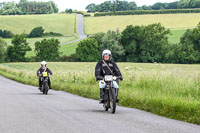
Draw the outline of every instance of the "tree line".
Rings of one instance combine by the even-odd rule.
[[[15,15],[32,14],[45,14],[58,13],[58,9],[56,5],[53,1],[45,2],[28,1],[26,0],[20,0],[20,2],[19,3],[11,2],[1,2],[0,5],[0,14],[3,15]]]
[[[12,39],[12,45],[7,46],[5,42],[0,38],[0,62],[10,62],[33,61],[39,61],[43,60],[52,61],[73,61],[90,62],[94,62],[98,61],[102,59],[101,54],[103,50],[107,49],[111,50],[112,54],[112,59],[116,61],[125,62],[133,62],[152,63],[156,62],[161,63],[183,63],[185,64],[200,63],[200,33],[199,35],[200,27],[200,22],[195,28],[186,30],[186,31],[180,39],[180,42],[176,44],[170,44],[168,40],[168,35],[171,34],[169,29],[167,29],[159,23],[157,23],[144,26],[137,26],[129,25],[121,32],[118,30],[114,31],[110,30],[105,33],[97,33],[79,42],[75,53],[70,56],[61,56],[61,53],[59,51],[60,45],[59,47],[60,42],[56,39],[44,39],[35,43],[35,50],[36,56],[29,58],[25,56],[28,51],[32,51],[26,40],[26,36],[24,34],[20,35],[15,35]]]
[[[45,37],[44,36],[48,37],[50,36],[54,37],[59,36],[63,36],[63,34],[54,32],[43,32],[45,31],[43,27],[39,26],[41,27],[37,27],[33,28],[29,34],[25,34],[24,32],[24,36],[28,38]],[[13,38],[14,34],[15,33],[10,32],[12,31],[4,30],[0,29],[0,37],[5,38]]]
[[[110,1],[106,1],[100,4],[89,4],[86,8],[88,12],[111,12],[120,11],[137,10],[155,10],[172,9],[181,9],[196,8],[200,8],[200,0],[181,0],[174,2],[168,3],[164,3],[158,2],[152,5],[148,6],[145,5],[138,7],[136,3],[134,2],[130,2],[117,0],[114,0]]]
[[[60,45],[59,47],[60,41],[59,43],[58,39],[50,38],[52,39],[44,39],[40,41],[35,42],[35,47],[34,51],[36,55],[37,56],[31,57],[26,57],[26,53],[32,50],[27,41],[27,39],[24,34],[17,34],[15,35],[14,35],[11,42],[12,42],[12,45],[7,46],[6,42],[1,39],[0,37],[0,63],[3,62],[29,62],[46,60],[47,61],[57,61],[58,58],[61,53],[59,51]]]
[[[76,50],[76,57],[78,61],[97,61],[101,59],[101,53],[104,49],[108,49],[112,51],[112,59],[116,61],[127,62],[135,62],[152,63],[156,62],[163,63],[200,63],[200,33],[199,35],[200,27],[200,22],[195,29],[188,29],[185,33],[181,38],[179,44],[170,44],[168,41],[168,34],[170,34],[170,30],[165,28],[159,23],[156,24],[153,24],[145,26],[138,26],[128,25],[120,34],[119,30],[115,31],[110,30],[106,33],[98,33],[80,42]]]

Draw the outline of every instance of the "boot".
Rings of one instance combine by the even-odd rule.
[[[119,88],[116,88],[116,100],[117,104],[119,100],[118,98],[118,94]]]
[[[101,101],[98,103],[104,103],[104,93],[103,88],[100,88],[100,95]]]
[[[42,86],[39,86],[38,90],[39,89],[42,93]]]

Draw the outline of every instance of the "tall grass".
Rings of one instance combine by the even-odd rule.
[[[118,64],[124,77],[124,81],[120,82],[120,86],[119,97],[120,101],[119,104],[124,106],[136,108],[152,112],[159,115],[164,116],[175,119],[193,123],[200,125],[200,80],[199,65],[191,65],[149,64],[120,63],[119,63]],[[98,83],[96,81],[94,75],[94,68],[96,63],[48,63],[48,67],[53,71],[54,75],[51,77],[52,81],[52,85],[55,90],[61,90],[69,92],[94,99],[98,99],[99,93]],[[40,65],[39,63],[10,63],[6,64],[0,64],[0,74],[18,81],[28,84],[37,85],[38,80],[36,76],[36,71]]]

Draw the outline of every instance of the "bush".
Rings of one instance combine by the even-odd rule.
[[[45,36],[49,37],[50,35],[50,37],[53,36],[62,36],[64,35],[60,33],[50,32],[46,32],[42,35]]]
[[[42,37],[44,32],[44,29],[41,27],[36,27],[30,32],[29,36],[30,38],[35,37]]]
[[[0,37],[5,38],[11,38],[15,35],[10,31],[6,30],[1,30],[0,28]]]

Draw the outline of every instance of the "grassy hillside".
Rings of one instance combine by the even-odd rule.
[[[45,30],[45,32],[49,32],[51,31],[61,33],[66,36],[73,35],[74,35],[75,31],[75,17],[77,17],[73,14],[51,14],[49,15],[23,15],[17,16],[19,15],[11,16],[0,16],[0,29],[6,30],[10,30],[11,31],[15,34],[20,34],[24,33],[24,32],[28,34],[34,27],[42,26]]]
[[[170,42],[177,42],[182,35],[186,28],[187,29],[194,28],[200,21],[200,14],[157,14],[153,15],[134,15],[118,16],[114,16],[94,17],[87,17],[83,20],[85,20],[85,32],[88,34],[93,34],[99,32],[105,32],[110,29],[112,30],[116,30],[118,27],[120,31],[123,31],[127,25],[148,25],[154,23],[160,23],[166,28],[168,28],[172,30],[172,33],[176,34],[171,36],[170,37]]]
[[[155,113],[156,114],[179,120],[195,123],[200,125],[200,92],[199,88],[200,84],[200,80],[199,65],[186,65],[164,64],[145,64],[123,63],[118,63],[120,69],[124,78],[124,82],[120,82],[120,88],[119,97],[120,101],[119,104],[124,106],[137,108]],[[96,63],[75,63],[48,63],[48,67],[53,71],[54,75],[51,77],[52,81],[52,85],[54,89],[67,91],[72,93],[91,98],[98,99],[99,93],[98,84],[94,77],[94,70]],[[14,63],[0,64],[0,74],[10,78],[27,84],[38,85],[38,80],[35,74],[36,70],[40,67],[40,62],[36,63]],[[36,94],[38,91],[36,88]]]

